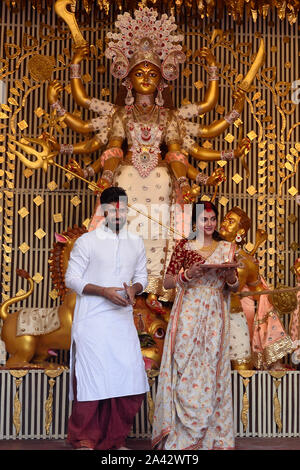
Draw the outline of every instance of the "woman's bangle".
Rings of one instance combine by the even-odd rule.
[[[187,285],[189,281],[187,277],[186,279],[185,273],[180,272],[182,273],[177,274],[175,278],[175,283],[179,285],[180,287],[185,288]]]
[[[236,278],[234,282],[232,283],[228,283],[230,282],[226,281],[227,285],[231,288],[235,288],[239,286],[239,280],[237,275]]]
[[[192,280],[192,278],[187,275],[187,273],[188,269],[187,268],[184,272],[184,276],[187,282],[193,281]]]

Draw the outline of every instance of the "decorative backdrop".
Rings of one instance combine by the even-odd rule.
[[[85,14],[85,18],[88,20],[90,14],[96,11],[104,12],[108,15],[115,4],[119,10],[126,10],[136,8],[140,5],[152,6],[160,10],[165,9],[169,11],[173,10],[179,14],[186,8],[190,16],[197,15],[201,18],[208,17],[215,17],[222,18],[224,10],[226,7],[230,16],[239,24],[246,18],[250,17],[255,22],[258,17],[267,18],[270,12],[275,13],[281,19],[286,18],[291,24],[296,23],[300,8],[300,4],[299,0],[268,0],[163,0],[81,0],[81,7]],[[5,0],[6,5],[14,12],[18,12],[29,3],[39,14],[44,13],[52,7],[54,0]]]
[[[221,218],[233,205],[238,205],[248,213],[253,223],[248,236],[246,248],[250,250],[254,244],[256,228],[262,228],[268,231],[268,240],[258,251],[260,268],[268,283],[275,287],[279,285],[294,286],[295,282],[292,266],[299,253],[299,210],[295,198],[300,188],[298,165],[300,158],[300,107],[295,100],[300,94],[293,86],[300,88],[299,59],[299,27],[297,22],[289,22],[288,18],[280,19],[275,11],[270,10],[266,20],[260,15],[255,22],[244,17],[240,25],[225,12],[219,20],[216,12],[209,17],[191,16],[184,7],[177,19],[180,29],[184,32],[187,61],[182,68],[180,79],[174,84],[173,97],[176,106],[202,99],[207,81],[206,74],[197,57],[198,48],[208,45],[214,28],[223,31],[211,45],[221,66],[219,105],[209,115],[205,115],[205,122],[213,122],[232,108],[232,92],[249,68],[253,56],[258,49],[260,38],[265,40],[266,60],[247,96],[247,102],[240,123],[253,144],[247,158],[250,174],[248,179],[240,161],[225,162],[226,182],[219,188],[218,197]],[[87,225],[95,204],[95,197],[92,191],[77,179],[68,179],[65,173],[53,166],[46,172],[28,170],[13,154],[14,147],[9,138],[37,137],[44,131],[49,131],[50,111],[46,98],[47,81],[36,81],[29,69],[30,59],[37,54],[51,57],[52,77],[65,83],[65,89],[61,100],[68,111],[77,108],[71,98],[68,69],[72,52],[72,41],[67,26],[58,21],[52,6],[42,14],[28,2],[16,12],[8,6],[13,2],[2,2],[0,13],[0,93],[2,97],[0,116],[0,210],[3,217],[0,225],[1,247],[1,273],[2,301],[27,288],[16,275],[16,268],[26,269],[34,278],[36,285],[33,295],[21,306],[50,307],[60,302],[51,282],[48,262],[55,232],[61,232],[74,224]],[[112,6],[108,16],[104,10],[91,10],[89,26],[82,24],[83,34],[91,46],[90,58],[84,64],[84,79],[89,95],[113,101],[118,88],[118,81],[112,77],[104,54],[106,33],[110,30],[118,10]],[[233,125],[225,136],[201,144],[216,148],[236,147],[238,128]],[[60,142],[70,142],[77,137],[60,122],[56,130]],[[209,174],[224,161],[213,164],[200,163],[200,169]],[[79,7],[79,20],[86,20],[83,8]],[[59,164],[66,165],[68,157],[57,157]],[[210,189],[203,197],[212,197]],[[89,157],[80,160],[88,165]],[[88,112],[82,116],[88,119]]]

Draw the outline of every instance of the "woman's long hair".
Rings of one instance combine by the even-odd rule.
[[[201,214],[206,210],[210,211],[211,209],[215,214],[217,219],[218,217],[218,210],[216,206],[211,202],[203,201],[204,202],[194,203],[193,205],[192,212],[191,225],[190,232],[188,238],[191,240],[197,238],[197,236],[198,232],[196,228],[197,224],[197,220],[200,214]],[[216,230],[213,233],[212,238],[217,241],[224,240]]]

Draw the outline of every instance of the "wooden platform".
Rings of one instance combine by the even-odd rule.
[[[2,370],[0,374],[0,440],[21,440],[25,439],[62,440],[66,437],[68,420],[71,410],[71,404],[68,399],[69,383],[69,370],[62,371],[56,378],[54,373],[50,371],[38,370],[16,371]],[[241,374],[235,371],[232,374],[232,382],[234,417],[235,432],[237,438],[295,438],[300,437],[300,371],[276,372],[272,373],[251,371]],[[130,437],[145,442],[151,437],[151,426],[148,419],[149,406],[151,401],[146,400],[140,412],[136,417]],[[151,387],[151,397],[154,403],[156,396],[157,380]]]

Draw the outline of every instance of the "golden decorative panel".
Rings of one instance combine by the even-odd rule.
[[[202,118],[206,125],[232,109],[232,94],[249,68],[254,54],[258,49],[260,38],[264,39],[266,51],[265,63],[247,94],[246,105],[237,126],[230,126],[226,139],[218,138],[205,144],[217,150],[234,148],[241,132],[251,140],[251,148],[246,158],[249,171],[249,177],[240,161],[208,163],[200,168],[208,175],[221,165],[227,179],[218,189],[217,199],[221,218],[234,205],[240,206],[252,218],[252,227],[247,239],[248,247],[254,246],[256,228],[268,229],[268,240],[258,253],[261,273],[270,285],[295,286],[295,279],[291,268],[299,253],[299,208],[296,203],[300,182],[298,165],[300,158],[300,105],[293,101],[300,99],[299,84],[299,27],[292,17],[297,11],[291,9],[291,1],[283,12],[283,2],[264,2],[268,8],[251,11],[251,2],[240,2],[242,21],[238,22],[235,14],[216,16],[215,2],[196,2],[206,8],[201,15],[189,15],[185,1],[175,3],[182,9],[176,20],[185,38],[186,62],[182,68],[180,77],[174,84],[172,93],[175,106],[203,99],[207,83],[207,75],[197,55],[202,46],[211,46],[220,66],[220,93],[216,109]],[[47,172],[26,168],[14,154],[15,148],[10,138],[18,139],[39,136],[44,132],[54,132],[59,142],[70,143],[78,137],[65,127],[62,119],[52,119],[46,97],[47,79],[55,78],[65,85],[62,100],[66,109],[72,111],[76,109],[70,93],[69,68],[72,52],[72,38],[67,28],[55,15],[50,1],[47,9],[47,2],[35,2],[37,8],[32,10],[32,2],[24,2],[24,7],[15,12],[12,1],[1,2],[0,13],[0,94],[4,98],[0,104],[0,209],[2,217],[0,227],[1,244],[2,300],[7,299],[25,286],[16,275],[16,267],[41,276],[32,296],[26,302],[29,307],[50,307],[60,302],[50,280],[48,261],[56,232],[61,232],[75,224],[86,225],[92,214],[95,204],[95,197],[91,186],[75,178],[68,178],[59,167],[49,166]],[[104,52],[106,34],[110,30],[114,14],[119,11],[114,2],[98,2],[104,9],[90,7],[88,27],[82,26],[82,33],[91,46],[91,54],[82,67],[88,94],[112,102],[115,98],[120,84],[111,76]],[[57,162],[64,167],[70,158],[63,154]],[[201,194],[203,200],[213,196],[213,188]],[[211,44],[210,39],[216,30],[220,32]],[[86,20],[84,13],[79,11],[79,20]],[[229,8],[238,2],[223,2]],[[82,116],[86,120],[91,117],[85,110]],[[82,159],[81,164],[89,164],[90,160]],[[248,14],[257,21],[247,21]],[[213,7],[208,13],[208,4]]]
[[[286,18],[290,24],[296,23],[300,8],[298,0],[290,0],[287,2],[284,0],[265,0],[262,2],[257,2],[246,0],[239,0],[235,2],[228,0],[175,0],[154,0],[150,1],[146,0],[118,0],[114,1],[110,0],[84,0],[78,3],[78,9],[85,12],[85,21],[88,22],[91,14],[97,12],[97,10],[109,15],[115,4],[119,11],[145,6],[153,6],[162,11],[165,7],[169,11],[180,14],[185,8],[190,16],[195,14],[202,18],[208,17],[211,19],[225,12],[231,15],[234,21],[240,22],[250,17],[255,23],[258,18],[269,19],[269,13],[272,12],[281,20]],[[53,0],[32,0],[29,2],[22,2],[14,0],[6,0],[6,4],[10,7],[12,11],[19,12],[26,4],[31,3],[32,7],[40,14],[44,13],[52,7]],[[291,39],[288,37],[284,37],[286,43]],[[12,35],[12,31],[8,31],[6,35]],[[290,62],[286,62],[288,68],[291,66]],[[31,25],[30,20],[25,23]],[[271,47],[276,51],[276,46]]]

